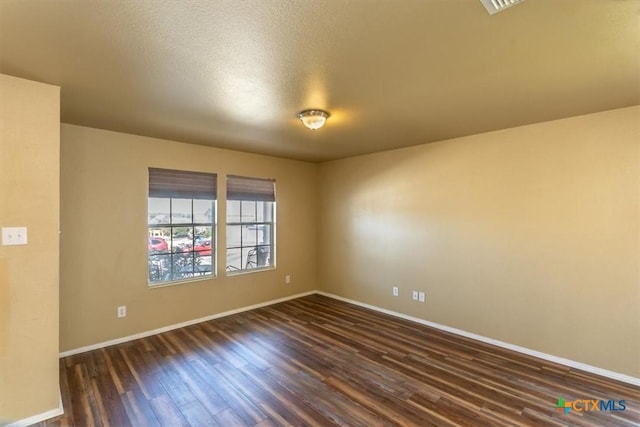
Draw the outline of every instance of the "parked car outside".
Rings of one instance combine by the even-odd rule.
[[[167,241],[163,238],[159,237],[149,237],[148,242],[148,251],[151,252],[167,252],[168,250],[168,245]]]
[[[209,239],[198,239],[195,243],[193,250],[198,256],[208,256],[212,255],[212,249],[211,240]]]

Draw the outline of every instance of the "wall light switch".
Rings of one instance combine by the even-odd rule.
[[[2,227],[2,245],[8,246],[11,245],[27,245],[27,227]]]

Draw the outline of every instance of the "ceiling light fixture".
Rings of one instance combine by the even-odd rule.
[[[322,110],[316,109],[308,109],[310,110],[305,110],[298,113],[298,117],[302,122],[305,127],[312,130],[316,130],[324,126],[327,119],[331,115],[327,112]]]

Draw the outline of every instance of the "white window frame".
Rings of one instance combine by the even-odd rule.
[[[226,271],[227,275],[243,274],[274,269],[276,268],[276,215],[275,180],[231,175],[227,179],[227,205],[226,222],[227,228],[226,255]],[[238,214],[231,218],[231,204],[235,204],[239,207]],[[245,235],[253,232],[255,231],[255,237],[245,244]],[[232,229],[239,229],[239,233],[232,240],[230,235]],[[243,210],[253,206],[253,214],[245,215]],[[257,210],[261,207],[266,210],[267,206],[271,207],[271,212],[263,211],[260,216]],[[240,261],[232,260],[239,253]]]
[[[153,168],[149,168],[149,190],[148,197],[149,205],[147,217],[149,241],[148,246],[148,269],[147,282],[149,287],[158,287],[212,278],[216,277],[217,237],[217,174],[211,173],[195,172]],[[177,203],[190,205],[190,221],[174,220],[174,207]],[[169,205],[165,217],[159,215],[152,219],[151,205],[165,199]],[[208,213],[210,221],[196,220],[196,204],[204,205],[198,200],[209,204]],[[151,239],[156,238],[159,230],[164,230],[160,238],[167,244],[160,242],[159,248],[153,246]],[[187,228],[187,238],[175,239],[177,228]],[[205,239],[197,233],[198,229],[211,229],[210,236]]]

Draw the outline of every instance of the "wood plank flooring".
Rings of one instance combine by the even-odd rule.
[[[60,359],[60,379],[65,415],[39,424],[43,426],[327,426],[514,426],[537,425],[564,426],[640,426],[640,388],[467,339],[318,295],[306,297],[176,330],[147,338]],[[569,401],[580,399],[626,400],[626,411],[571,411],[567,414],[556,408],[559,397]]]

